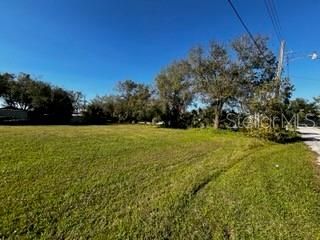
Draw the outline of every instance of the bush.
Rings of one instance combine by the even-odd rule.
[[[273,141],[279,143],[286,143],[295,142],[300,140],[300,137],[297,132],[288,130],[280,129],[275,129],[264,127],[260,127],[262,128],[254,128],[246,129],[245,132],[248,135],[252,137],[262,138],[268,140]]]

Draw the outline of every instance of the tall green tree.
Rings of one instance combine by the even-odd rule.
[[[0,74],[0,97],[5,97],[7,94],[9,89],[9,85],[12,80],[13,80],[15,76],[11,74],[7,73],[2,73],[4,74]]]
[[[237,98],[239,87],[239,67],[231,61],[227,48],[221,44],[214,42],[212,42],[208,50],[200,47],[192,49],[189,56],[189,61],[192,67],[192,71],[197,91],[202,96],[202,100],[210,105],[214,110],[214,128],[218,128],[224,105],[228,103],[231,100]]]
[[[34,83],[29,74],[27,74],[21,73],[23,74],[19,74],[16,78],[13,74],[12,76],[8,81],[8,86],[7,90],[4,95],[5,104],[9,107],[24,110],[30,110],[32,107],[32,91],[34,88]]]
[[[141,121],[146,119],[148,107],[151,101],[152,92],[150,88],[146,85],[139,83],[137,83],[131,80],[126,80],[124,81],[120,81],[117,86],[117,90],[119,94],[118,108],[122,113],[120,118],[126,121]]]
[[[33,111],[39,114],[46,114],[48,111],[49,105],[51,101],[52,89],[52,87],[48,84],[44,82],[40,81],[33,81],[33,83],[29,92],[30,95],[32,100],[31,103],[31,107]]]
[[[163,117],[167,126],[172,127],[181,127],[183,120],[183,115],[187,110],[191,103],[193,99],[192,79],[190,65],[187,61],[176,61],[160,72],[160,73],[156,78],[156,83],[159,94],[161,104],[163,108],[164,115]]]
[[[16,109],[24,110],[29,112],[32,120],[38,121],[47,120],[61,122],[67,122],[71,117],[74,109],[73,105],[74,101],[74,95],[70,92],[61,88],[51,86],[44,82],[33,79],[29,74],[22,73],[16,76],[12,74],[3,74],[0,76],[1,90],[1,95],[4,100],[5,106]]]
[[[48,107],[48,114],[50,118],[51,121],[58,122],[67,122],[71,119],[74,108],[73,107],[73,102],[72,93],[63,89],[58,87],[54,87],[52,90],[51,95],[51,100]]]
[[[272,79],[274,78],[276,69],[276,59],[273,53],[267,48],[267,38],[255,37],[256,46],[249,37],[245,35],[233,41],[232,46],[236,54],[238,62],[241,68],[242,82],[241,94],[238,99],[247,107],[250,112],[259,112],[264,107],[263,103],[272,98],[274,89],[272,85]]]
[[[275,109],[282,105],[288,105],[293,89],[289,79],[283,79],[281,82],[281,89],[280,98],[276,100],[277,93],[275,92],[278,88],[276,87],[277,83],[275,79],[275,76],[277,68],[277,58],[268,46],[268,38],[260,36],[255,37],[256,45],[246,34],[232,42],[232,46],[236,54],[238,62],[240,66],[242,79],[241,88],[241,95],[239,95],[239,99],[247,108],[251,113],[256,112],[268,112],[273,108]]]

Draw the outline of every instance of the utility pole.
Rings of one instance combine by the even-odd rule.
[[[277,70],[275,78],[276,82],[276,87],[275,98],[278,99],[280,95],[281,83],[281,77],[283,68],[284,56],[285,46],[285,42],[286,41],[282,40],[280,45],[280,49],[279,53],[278,62]]]

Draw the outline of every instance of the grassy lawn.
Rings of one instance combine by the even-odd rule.
[[[142,126],[97,126],[83,127],[61,126],[47,127],[0,127],[0,239],[23,237],[29,239],[39,238],[78,239],[82,238],[119,239],[313,239],[320,239],[320,181],[314,165],[314,155],[301,143],[282,145],[246,137],[241,134],[198,129],[190,130],[178,130],[160,129]]]

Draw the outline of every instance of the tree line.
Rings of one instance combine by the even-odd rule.
[[[30,121],[37,123],[66,123],[70,121],[73,112],[76,110],[79,96],[82,93],[76,92],[68,91],[60,87],[52,86],[45,82],[33,79],[29,74],[22,73],[18,75],[6,73],[0,75],[0,97],[2,97],[6,109],[19,110],[23,110],[28,112]]]
[[[150,121],[154,119],[163,121],[167,127],[180,128],[191,126],[211,125],[215,128],[224,127],[227,113],[233,113],[237,116],[244,114],[252,114],[256,112],[280,116],[288,106],[293,89],[288,78],[282,79],[280,87],[275,86],[279,83],[274,79],[277,66],[277,60],[274,54],[268,47],[268,39],[261,36],[256,36],[256,43],[259,48],[254,44],[248,36],[243,36],[226,44],[212,41],[207,47],[198,46],[191,49],[187,57],[173,62],[161,70],[155,79],[154,88],[129,80],[120,82],[117,88],[117,95],[111,96],[99,97],[93,100],[89,106],[92,116],[103,116],[116,121]],[[279,88],[279,94],[275,90]]]
[[[130,80],[120,81],[117,85],[115,94],[96,97],[87,104],[83,104],[83,94],[66,90],[31,78],[28,74],[15,75],[6,73],[0,75],[0,95],[4,100],[6,106],[18,109],[22,109],[30,112],[31,119],[58,122],[69,122],[74,112],[81,113],[83,122],[92,124],[146,122],[163,123],[165,127],[179,128],[209,126],[216,128],[226,127],[230,123],[239,126],[239,119],[248,119],[247,116],[253,117],[261,114],[273,117],[272,130],[283,128],[280,121],[284,115],[286,119],[291,119],[297,113],[302,114],[300,106],[313,112],[315,119],[319,114],[319,98],[310,103],[302,99],[290,100],[294,89],[288,78],[282,78],[280,82],[275,76],[277,67],[277,58],[268,46],[268,38],[257,35],[255,44],[246,34],[228,43],[210,42],[207,47],[199,46],[192,48],[184,59],[176,60],[162,69],[155,79],[154,84],[148,85]]]

